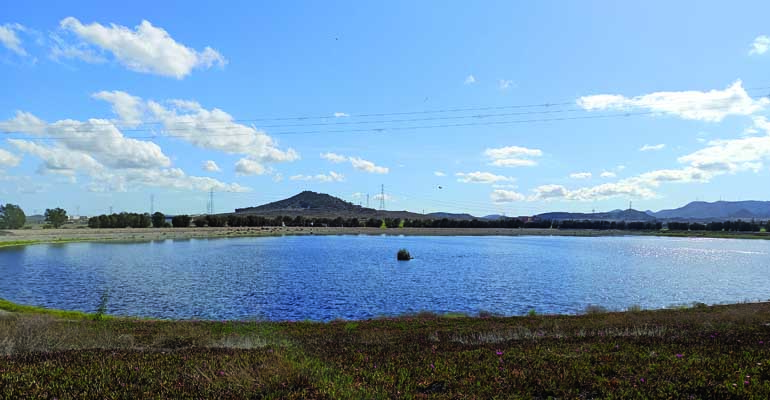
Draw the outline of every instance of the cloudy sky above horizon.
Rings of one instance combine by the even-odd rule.
[[[770,4],[757,1],[738,7],[718,3],[653,1],[640,4],[610,4],[604,2],[513,4],[502,0],[475,4],[397,1],[380,4],[341,2],[237,5],[132,2],[118,8],[97,2],[47,3],[33,1],[6,5],[0,24],[0,68],[5,96],[0,96],[0,203],[19,203],[29,215],[56,206],[84,216],[114,211],[149,211],[151,196],[156,210],[172,213],[204,213],[212,189],[216,213],[273,201],[307,190],[329,193],[355,203],[377,207],[382,184],[388,210],[467,212],[474,214],[528,215],[549,211],[585,212],[633,207],[640,210],[674,208],[694,200],[769,200],[770,156],[770,27],[765,20]]]

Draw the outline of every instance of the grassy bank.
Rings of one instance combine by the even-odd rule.
[[[770,398],[770,302],[684,309],[590,314],[581,316],[475,317],[443,317],[427,314],[365,321],[307,322],[255,322],[165,321],[118,319],[95,321],[86,318],[72,319],[21,307],[12,309],[19,313],[0,317],[0,398],[46,397],[51,398],[174,398],[179,397],[212,398],[550,398]],[[5,301],[0,308],[11,307]]]
[[[371,228],[313,227],[283,227],[237,228],[225,227],[221,228],[179,228],[111,229],[59,229],[0,231],[0,247],[17,246],[44,243],[94,242],[137,242],[159,240],[211,239],[218,238],[255,237],[293,235],[384,235],[425,236],[568,236],[587,237],[610,236],[654,236],[710,238],[757,239],[770,239],[770,234],[763,232],[759,233],[688,231],[629,231],[625,230],[553,229],[445,228],[399,228],[385,229]]]

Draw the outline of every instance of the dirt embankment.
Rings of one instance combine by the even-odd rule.
[[[767,233],[746,234],[720,232],[716,233],[700,232],[646,232],[605,230],[518,229],[486,228],[394,228],[390,229],[337,227],[237,227],[205,228],[189,227],[190,228],[99,229],[79,228],[10,230],[0,231],[0,246],[19,244],[85,241],[151,241],[151,240],[241,237],[275,236],[286,235],[390,235],[421,236],[524,236],[528,235],[545,236],[574,236],[587,237],[637,235],[738,238],[770,238]]]

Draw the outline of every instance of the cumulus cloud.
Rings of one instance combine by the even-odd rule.
[[[109,102],[112,106],[112,111],[120,118],[115,122],[121,125],[131,127],[137,126],[142,123],[143,109],[143,105],[140,98],[121,91],[103,91],[92,94],[93,98]]]
[[[18,165],[21,161],[21,157],[15,155],[5,150],[0,148],[0,168],[14,167]]]
[[[487,172],[475,171],[477,172],[461,173],[457,173],[454,175],[458,177],[458,182],[465,183],[471,183],[492,184],[500,182],[514,182],[516,178],[497,175]]]
[[[687,164],[700,170],[715,173],[731,173],[748,170],[759,171],[763,166],[763,161],[770,157],[770,135],[751,137],[727,140],[718,140],[710,141],[707,147],[687,155],[678,158],[678,162]]]
[[[292,176],[288,179],[296,181],[315,181],[323,183],[332,182],[341,182],[345,180],[344,175],[337,173],[331,170],[328,174],[306,175],[300,175],[302,174]]]
[[[616,176],[617,175],[613,172],[609,171],[603,171],[600,175],[601,178],[615,178]]]
[[[184,190],[246,191],[250,189],[236,184],[227,184],[214,179],[187,175],[183,170],[171,167],[171,160],[155,142],[125,137],[114,120],[96,119],[81,121],[69,119],[48,123],[27,112],[18,111],[13,119],[0,122],[0,132],[23,134],[33,137],[45,135],[53,140],[52,144],[44,145],[23,139],[7,139],[20,153],[32,155],[42,161],[38,173],[64,175],[75,181],[76,177],[86,177],[91,180],[85,187],[93,191],[124,191],[133,186],[148,186]],[[132,112],[136,99],[121,92],[100,92],[94,97],[113,102],[113,111],[123,120],[135,120]]]
[[[357,157],[348,157],[351,164],[355,169],[370,173],[382,174],[386,174],[389,172],[389,168],[375,165],[373,162]]]
[[[590,172],[576,172],[578,173],[573,173],[569,175],[570,178],[575,179],[588,179],[592,177],[592,173]]]
[[[349,114],[342,112],[336,112],[332,115],[337,118],[347,117],[351,116]]]
[[[160,121],[164,129],[163,133],[188,142],[205,149],[221,151],[230,154],[238,154],[245,155],[249,162],[241,161],[236,166],[238,172],[242,174],[262,174],[267,170],[263,163],[291,162],[300,159],[299,154],[293,149],[282,150],[278,148],[278,143],[264,132],[253,127],[240,124],[234,121],[231,115],[217,108],[210,110],[203,108],[198,102],[183,100],[171,100],[165,106],[153,101],[147,101],[146,106],[151,116]]]
[[[202,168],[206,171],[211,172],[221,172],[221,168],[217,165],[215,161],[211,160],[207,160],[202,164]]]
[[[326,153],[321,153],[320,157],[334,163],[341,163],[347,161],[348,157],[334,153],[328,152]]]
[[[6,121],[0,121],[0,132],[9,133],[21,133],[33,135],[39,135],[45,133],[47,125],[44,121],[38,118],[29,112],[17,111],[15,117]]]
[[[0,44],[20,56],[26,57],[28,54],[24,48],[20,39],[16,33],[25,30],[23,26],[17,23],[8,23],[6,24],[0,25]]]
[[[489,159],[491,165],[501,167],[512,167],[533,166],[538,165],[536,161],[531,158],[536,157],[541,157],[543,153],[541,150],[517,146],[506,146],[508,147],[494,148],[487,148],[483,154]]]
[[[643,152],[648,151],[655,151],[662,150],[666,146],[665,144],[661,144],[651,145],[645,144],[638,150]]]
[[[533,201],[554,199],[590,201],[619,196],[638,198],[649,198],[657,196],[653,190],[664,183],[707,183],[717,176],[747,171],[760,172],[765,166],[765,162],[770,159],[770,127],[764,118],[758,117],[753,120],[756,128],[767,133],[766,135],[723,140],[712,140],[703,148],[678,158],[678,162],[684,165],[680,168],[662,169],[647,172],[612,183],[608,183],[596,186],[570,189],[560,185],[545,185],[535,188],[532,195],[528,199]]]
[[[476,83],[477,81],[474,75],[470,74],[472,75],[468,75],[465,79],[464,82],[466,85],[470,85]]]
[[[66,149],[87,154],[98,160],[103,164],[115,168],[138,168],[165,167],[170,165],[170,160],[162,151],[158,145],[152,142],[126,138],[111,121],[100,119],[91,119],[84,122],[73,120],[62,120],[48,124],[31,114],[18,112],[16,118],[0,124],[0,130],[7,132],[18,132],[30,134],[38,134],[45,133],[57,139],[59,145]]]
[[[756,100],[750,97],[743,87],[742,82],[738,80],[723,90],[712,90],[707,92],[697,91],[660,92],[629,98],[619,95],[604,94],[580,97],[576,102],[580,107],[588,111],[645,109],[657,113],[674,115],[684,119],[712,122],[720,122],[726,117],[732,115],[750,115],[765,109],[770,100],[763,98]]]
[[[534,194],[529,199],[533,201],[544,200],[568,200],[589,201],[600,200],[620,196],[624,196],[638,198],[651,198],[657,196],[654,192],[648,188],[639,186],[633,182],[625,181],[626,180],[615,183],[609,183],[588,187],[571,190],[561,185],[543,185],[538,187],[533,190]]]
[[[246,158],[242,158],[236,162],[235,166],[235,170],[238,175],[262,175],[268,172],[264,165],[258,162]]]
[[[354,169],[370,173],[382,174],[386,174],[389,172],[389,168],[376,165],[374,162],[363,159],[359,157],[347,156],[329,152],[319,155],[324,159],[333,163],[337,163],[350,162],[350,163]]]
[[[770,47],[770,37],[764,35],[760,35],[754,39],[749,52],[749,55],[761,55],[767,52]]]
[[[181,79],[190,74],[193,69],[198,68],[206,69],[215,65],[224,66],[227,61],[220,53],[210,47],[206,47],[200,52],[177,42],[164,29],[154,26],[148,21],[144,20],[133,30],[127,27],[114,24],[107,26],[98,23],[84,24],[74,17],[68,17],[61,20],[60,25],[62,29],[75,35],[82,41],[112,54],[116,60],[127,68],[136,72],[149,73]],[[89,54],[82,48],[81,51],[63,55],[78,56],[82,54]],[[94,59],[79,57],[88,63]],[[74,46],[69,46],[68,49],[79,49]]]
[[[438,177],[445,177],[446,175],[447,174],[441,171],[434,171],[434,175]]]
[[[44,162],[39,171],[40,173],[53,173],[71,176],[75,175],[79,171],[88,175],[97,175],[105,171],[105,167],[90,155],[80,151],[73,151],[63,146],[44,146],[30,141],[17,139],[8,139],[8,142],[20,151],[34,156],[39,158]]]
[[[507,203],[526,200],[526,196],[516,192],[507,190],[498,189],[493,191],[490,195],[490,197],[494,203]]]

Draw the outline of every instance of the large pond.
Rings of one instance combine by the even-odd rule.
[[[635,305],[650,309],[697,302],[711,304],[770,299],[770,240],[689,239],[645,237],[426,237],[376,236],[288,236],[281,237],[162,241],[138,243],[75,243],[60,245],[38,245],[0,250],[0,297],[19,303],[91,312],[97,309],[103,292],[108,291],[108,314],[168,318],[300,320],[362,319],[422,311],[475,313],[485,311],[508,315],[522,315],[533,309],[540,313],[581,313],[590,304],[620,310]],[[404,246],[416,258],[407,262],[396,261],[396,251]]]

